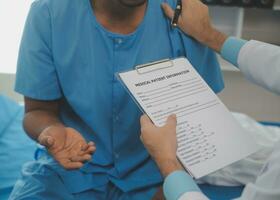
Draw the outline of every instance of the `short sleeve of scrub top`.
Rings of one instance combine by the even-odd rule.
[[[168,58],[187,57],[200,74],[214,91],[219,93],[223,88],[223,81],[218,63],[214,52],[185,35],[177,29],[172,29],[169,21],[165,17],[160,5],[164,1],[173,6],[175,1],[171,0],[149,0],[145,17],[135,32],[128,35],[123,35],[107,31],[96,19],[89,0],[38,0],[33,3],[26,23],[19,54],[16,87],[16,91],[28,97],[40,100],[52,100],[60,98],[63,100],[60,109],[60,117],[64,124],[77,130],[88,140],[96,143],[97,149],[91,161],[85,164],[83,169],[72,171],[68,171],[61,169],[57,170],[68,189],[77,192],[85,191],[90,187],[106,184],[110,181],[124,191],[131,191],[143,188],[152,188],[161,183],[162,179],[154,161],[152,161],[139,138],[140,128],[139,119],[141,115],[141,111],[116,78],[115,73],[120,71],[129,70],[137,65]],[[144,174],[150,174],[147,178],[143,179]]]
[[[52,41],[51,34],[51,23],[49,10],[46,4],[42,1],[35,1],[32,5],[26,22],[19,52],[15,90],[20,93],[31,98],[43,100],[53,100],[58,99],[62,96],[60,87],[54,64],[52,57],[51,46]]]

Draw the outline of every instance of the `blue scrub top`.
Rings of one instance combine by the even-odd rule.
[[[62,99],[60,110],[60,118],[65,125],[76,129],[88,140],[96,142],[97,149],[91,162],[87,163],[81,170],[67,171],[58,167],[57,170],[65,184],[71,192],[80,192],[93,187],[104,185],[110,181],[125,192],[161,183],[162,178],[155,164],[149,157],[139,138],[140,132],[139,120],[141,112],[137,106],[116,78],[114,73],[131,69],[136,65],[167,58],[186,56],[193,65],[215,92],[223,90],[223,81],[218,63],[214,52],[203,46],[178,30],[170,28],[170,23],[164,15],[160,6],[163,0],[149,0],[145,16],[142,22],[134,33],[127,35],[116,34],[108,31],[96,20],[89,0],[37,0],[32,5],[26,23],[19,54],[17,76],[15,90],[27,97],[39,100],[49,100]],[[167,0],[174,7],[174,0]]]

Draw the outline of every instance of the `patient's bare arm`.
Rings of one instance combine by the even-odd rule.
[[[25,105],[24,128],[28,135],[33,139],[37,141],[41,144],[46,147],[49,152],[64,168],[69,169],[76,169],[82,167],[84,162],[90,160],[92,155],[95,150],[95,146],[93,142],[87,143],[81,134],[75,130],[71,128],[64,126],[59,119],[59,100],[51,101],[40,101],[32,99],[25,97]]]
[[[25,109],[24,124],[24,128],[28,135],[33,139],[38,141],[38,138],[42,131],[46,128],[52,126],[63,126],[58,117],[59,111],[59,100],[51,101],[41,101],[35,100],[25,97]]]

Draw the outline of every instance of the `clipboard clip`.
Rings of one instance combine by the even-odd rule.
[[[161,60],[149,63],[136,66],[135,69],[138,73],[138,74],[142,74],[147,73],[149,72],[158,70],[171,67],[173,66],[173,61],[170,59],[164,59],[162,60]]]

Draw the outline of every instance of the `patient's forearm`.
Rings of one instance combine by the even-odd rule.
[[[33,139],[37,141],[39,136],[44,129],[51,126],[63,126],[63,125],[60,121],[56,113],[50,111],[42,110],[34,110],[25,114],[24,120],[23,125],[24,123],[24,128],[28,135]]]

